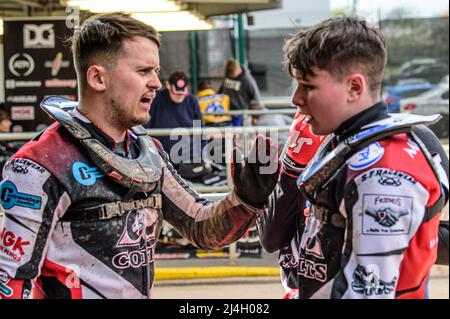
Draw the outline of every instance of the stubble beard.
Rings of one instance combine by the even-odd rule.
[[[113,98],[111,98],[108,104],[108,109],[106,114],[108,122],[115,127],[121,130],[127,130],[134,126],[139,125],[145,125],[148,121],[138,119],[131,116],[127,113],[125,108]]]

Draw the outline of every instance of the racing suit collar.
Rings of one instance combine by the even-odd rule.
[[[356,133],[363,126],[368,124],[388,117],[387,106],[384,102],[379,102],[357,114],[345,121],[336,129],[335,134],[339,141],[347,137]]]
[[[91,133],[93,137],[100,141],[104,145],[109,149],[125,157],[123,153],[124,149],[128,153],[129,148],[131,140],[129,136],[133,134],[128,130],[124,141],[117,143],[113,140],[113,138],[108,135],[96,126],[76,109],[72,111],[73,117]]]

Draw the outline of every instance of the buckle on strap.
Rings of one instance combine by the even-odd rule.
[[[315,217],[323,223],[326,224],[331,224],[336,227],[341,228],[345,228],[346,222],[345,223],[345,218],[339,213],[338,212],[334,212],[322,206],[311,205],[311,211]]]
[[[98,206],[98,220],[106,220],[123,215],[124,214],[131,211],[147,208],[162,209],[162,198],[161,194],[155,194],[151,195],[145,199],[129,201],[130,202],[116,202],[103,204]]]

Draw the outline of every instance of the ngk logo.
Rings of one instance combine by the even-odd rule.
[[[5,230],[0,234],[0,251],[7,249],[4,252],[10,255],[18,252],[22,257],[25,254],[24,247],[30,245],[30,241],[24,241],[22,237],[18,236],[16,236],[13,232]],[[14,256],[10,256],[13,257],[14,259]]]

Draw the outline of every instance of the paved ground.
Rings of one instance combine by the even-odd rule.
[[[155,284],[154,294],[154,298],[159,299],[280,299],[284,294],[284,290],[280,283],[279,276],[266,276],[264,277],[237,277],[181,280],[157,280]],[[429,287],[430,291],[430,298],[435,299],[449,299],[449,266],[433,266]],[[229,264],[228,259],[201,260],[192,259],[184,261],[179,260],[165,261],[156,261],[155,266],[158,269],[169,267],[184,267],[225,266]],[[265,253],[261,258],[241,258],[237,259],[237,265],[242,267],[249,266],[272,267],[276,265],[277,254],[269,254]]]

